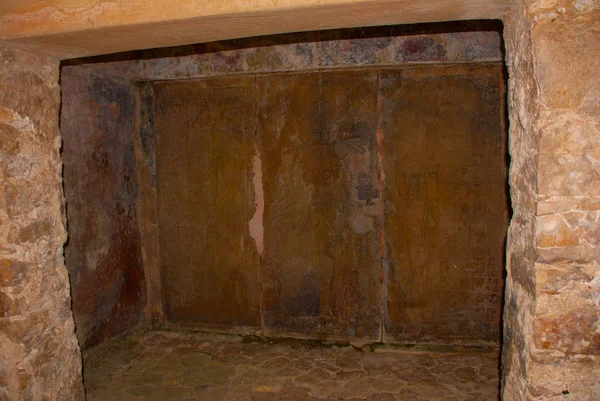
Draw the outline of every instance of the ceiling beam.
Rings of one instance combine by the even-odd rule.
[[[153,0],[4,0],[0,6],[0,40],[37,52],[63,59],[140,49],[162,47],[272,34],[337,28],[462,20],[503,18],[508,8],[509,0],[245,0]]]

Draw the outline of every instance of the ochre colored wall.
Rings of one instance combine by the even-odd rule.
[[[264,267],[265,332],[269,335],[351,339],[378,340],[380,332],[379,259],[378,244],[380,227],[378,206],[377,159],[376,133],[377,123],[377,70],[340,71],[297,74],[264,75],[256,78],[258,91],[258,136],[263,180],[265,209],[264,220]],[[360,182],[369,189],[356,189]]]
[[[160,259],[165,318],[168,325],[180,327],[234,329],[238,327],[249,328],[253,334],[260,326],[259,287],[258,272],[259,256],[248,226],[254,212],[254,195],[252,191],[252,162],[254,151],[255,119],[255,101],[253,79],[233,77],[194,82],[172,83],[159,83],[154,85],[155,130],[157,167],[156,180]]]
[[[390,340],[427,341],[431,339],[464,339],[497,340],[501,331],[501,319],[504,284],[504,259],[506,235],[510,211],[507,182],[507,138],[504,118],[505,102],[504,80],[501,68],[462,66],[440,68],[431,66],[384,72],[381,77],[382,105],[383,165],[386,204],[385,223],[387,286],[388,290],[386,331]]]
[[[472,66],[452,67],[432,66],[346,70],[216,78],[180,83],[154,83],[154,118],[156,142],[158,217],[165,317],[168,327],[203,328],[278,336],[350,340],[449,343],[497,342],[500,338],[502,302],[504,241],[508,222],[506,135],[504,123],[504,86],[501,66]],[[263,232],[253,236],[256,217]]]
[[[106,251],[102,241],[116,236],[115,228],[127,221],[128,239],[115,245],[119,250],[129,249],[132,260],[140,256],[143,263],[146,294],[146,317],[158,328],[164,324],[163,289],[179,295],[179,285],[194,289],[200,278],[192,272],[185,277],[170,274],[167,267],[175,261],[168,257],[181,246],[197,255],[202,253],[189,233],[192,227],[212,224],[212,231],[220,229],[212,216],[190,215],[187,203],[174,196],[168,207],[161,206],[163,223],[173,226],[159,240],[155,143],[154,91],[172,84],[151,82],[155,80],[188,80],[173,86],[183,88],[190,83],[189,79],[239,73],[260,73],[419,63],[499,63],[502,58],[498,25],[475,22],[453,24],[460,32],[448,33],[450,26],[440,26],[437,33],[424,34],[423,26],[373,28],[327,32],[318,32],[203,44],[178,48],[153,50],[118,56],[127,61],[64,66],[62,76],[65,111],[70,113],[63,127],[66,136],[64,158],[69,161],[66,183],[67,196],[76,207],[68,212],[76,236],[67,248],[68,266],[73,265],[74,289],[85,305],[74,305],[83,341],[87,344],[131,326],[143,301],[139,295],[138,264],[115,256],[102,262],[106,273],[97,273],[93,266],[98,254]],[[381,303],[380,288],[381,268],[368,267],[349,283],[332,263],[318,279],[323,291],[322,306],[320,289],[311,291],[310,284],[318,278],[308,271],[307,290],[293,296],[296,307],[276,292],[283,278],[286,291],[295,291],[295,281],[278,271],[279,262],[265,246],[277,247],[276,243],[265,242],[264,237],[277,237],[276,228],[262,224],[263,215],[276,215],[271,205],[258,205],[265,196],[278,196],[270,181],[279,174],[289,174],[276,168],[265,172],[274,176],[264,179],[255,174],[261,162],[253,143],[246,140],[246,147],[232,153],[240,160],[239,168],[247,173],[247,200],[239,199],[238,215],[227,217],[228,209],[221,214],[238,233],[244,246],[244,258],[226,257],[249,266],[259,263],[259,274],[248,274],[243,266],[232,266],[231,281],[210,272],[203,282],[217,295],[225,284],[241,294],[231,298],[223,294],[204,303],[201,311],[184,311],[185,307],[178,307],[182,324],[188,318],[197,325],[202,316],[211,317],[205,323],[220,330],[233,329],[244,332],[261,332],[265,319],[270,322],[269,335],[306,335],[307,326],[315,337],[352,335],[357,315],[368,329],[358,327],[358,334],[372,339],[380,337]],[[202,186],[193,181],[200,167],[221,171],[221,164],[204,163],[212,152],[229,152],[225,143],[211,141],[217,148],[205,149],[201,135],[186,139],[178,136],[190,124],[200,126],[210,121],[234,127],[236,119],[245,120],[257,105],[225,110],[223,115],[206,115],[206,101],[200,108],[186,98],[201,99],[197,94],[187,92],[180,98],[168,95],[170,105],[163,107],[175,123],[162,124],[170,134],[157,138],[167,144],[174,141],[163,153],[172,159],[166,168],[172,178],[162,182],[167,187],[191,181],[189,199],[198,204],[214,202]],[[132,184],[138,182],[139,197],[136,201],[130,190],[109,192],[103,199],[97,220],[109,223],[96,228],[89,220],[101,197],[90,164],[82,160],[108,151],[105,178],[118,172]],[[333,110],[304,109],[301,101],[295,110],[321,130],[334,129],[346,105],[335,99],[345,85],[354,85],[350,79],[330,94],[328,102],[340,103]],[[265,75],[258,80],[265,95],[271,91],[272,114],[284,118],[283,111],[275,110],[291,89],[272,92]],[[261,151],[276,154],[280,146],[311,159],[314,155],[274,138],[266,138]],[[371,155],[354,157],[352,162],[367,166],[359,174],[371,175],[371,186],[377,182],[377,160]],[[326,188],[331,178],[307,177],[320,185],[315,196],[328,204],[330,195],[336,195],[338,204],[345,195]],[[345,206],[354,226],[368,226],[379,212],[373,203],[362,217]],[[338,323],[304,315],[305,311],[316,306],[341,316]],[[356,285],[370,296],[368,304],[356,298],[345,305],[341,293]],[[179,154],[182,140],[186,143],[186,153],[198,159],[192,174],[184,173],[189,163]],[[242,311],[225,313],[217,325],[218,306],[229,303]],[[131,207],[137,202],[139,233],[130,225]],[[235,96],[224,91],[217,104],[236,105]],[[207,292],[191,296],[195,304],[210,300]],[[217,181],[209,175],[205,185],[218,188]],[[296,243],[294,253],[303,258],[302,243]],[[376,112],[370,112],[370,130],[376,123]],[[85,203],[77,197],[88,192],[93,195]],[[373,92],[368,110],[377,109]],[[329,294],[327,280],[337,280]],[[264,283],[262,297],[258,296],[258,283]],[[333,223],[341,230],[345,230],[342,220]],[[181,120],[175,116],[188,114],[195,116]],[[133,174],[131,163],[135,159],[138,170]],[[336,177],[337,183],[355,176]],[[175,299],[169,307],[187,302]],[[213,244],[220,243],[209,235],[206,239]],[[208,252],[206,260],[220,259]],[[120,279],[124,272],[132,272],[125,280]],[[112,291],[93,291],[104,286]],[[139,134],[136,138],[130,133],[132,128]],[[321,250],[327,249],[328,244],[319,244]],[[255,129],[243,126],[244,133]],[[259,123],[267,128],[268,119]],[[123,107],[114,103],[117,96]],[[258,86],[247,89],[257,93]],[[345,191],[351,194],[354,189],[350,186]],[[294,197],[294,190],[284,196]],[[334,152],[345,154],[346,148]],[[122,177],[114,181],[121,186]],[[313,223],[302,223],[309,229]],[[108,128],[109,136],[101,133]],[[176,228],[180,222],[182,234]],[[171,219],[169,213],[179,214]]]
[[[78,339],[82,348],[87,348],[129,328],[142,321],[146,295],[140,248],[140,235],[136,209],[138,196],[135,153],[134,149],[136,105],[134,86],[130,83],[91,74],[67,67],[62,70],[62,97],[61,130],[63,138],[64,182],[69,239],[65,247],[65,258],[71,281],[71,292]]]
[[[422,27],[394,27],[287,35],[144,52],[142,60],[125,54],[126,61],[65,66],[62,74],[65,189],[71,239],[66,248],[67,267],[71,270],[75,314],[80,341],[85,348],[128,328],[145,317],[155,326],[194,328],[275,336],[425,342],[498,341],[502,283],[502,238],[506,223],[506,191],[497,187],[500,210],[496,238],[479,229],[476,240],[491,244],[476,251],[478,260],[466,258],[451,263],[452,249],[442,256],[423,263],[403,257],[404,237],[418,234],[395,231],[396,226],[417,227],[402,220],[407,207],[397,192],[378,177],[394,177],[396,153],[410,151],[413,143],[400,141],[395,129],[414,131],[413,138],[441,135],[446,131],[427,132],[425,120],[434,120],[436,108],[445,107],[464,135],[454,164],[467,169],[474,153],[486,159],[477,163],[498,163],[497,182],[505,182],[502,115],[501,43],[499,31],[484,31],[490,24],[468,23],[454,25],[463,32],[423,34]],[[419,107],[409,111],[413,126],[400,125],[395,84],[420,82],[445,71],[449,79],[429,84],[428,111],[419,114]],[[470,150],[471,136],[492,129],[500,140],[493,158],[489,153],[495,142],[482,140]],[[407,316],[416,314],[402,288],[419,295],[420,312],[429,311],[421,321],[409,322]],[[443,83],[446,93],[465,94],[456,104],[434,94]],[[459,219],[461,204],[444,201],[452,219]],[[457,285],[457,291],[440,293],[442,276]],[[466,231],[482,223],[470,221],[478,213],[462,214]],[[459,326],[464,323],[470,330],[432,330],[433,326]],[[486,104],[474,117],[460,107]],[[448,228],[433,240],[436,244],[455,234]],[[435,161],[439,152],[435,146],[421,151]],[[458,63],[464,67],[436,69],[438,63]],[[404,66],[397,70],[378,70],[380,65]],[[437,163],[425,166],[429,175],[436,174]],[[383,230],[384,218],[397,222]],[[468,198],[477,185],[461,191]],[[490,201],[480,196],[478,210]],[[459,264],[462,270],[449,274],[448,269]],[[317,69],[346,69],[322,73]],[[242,71],[246,76],[224,77]],[[221,78],[189,80],[214,75]],[[417,280],[434,275],[436,280]],[[371,65],[369,69],[347,69]]]

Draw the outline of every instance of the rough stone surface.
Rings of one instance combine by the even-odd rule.
[[[190,335],[159,331],[111,340],[85,353],[85,379],[88,401],[170,400],[207,401],[243,400],[314,401],[484,401],[498,400],[499,385],[498,351],[493,349],[467,350],[446,349],[411,350],[380,346],[362,351],[347,346],[294,341],[250,341],[233,336]]]
[[[502,365],[503,369],[503,398],[507,400],[525,400],[527,367],[530,357],[526,345],[531,343],[534,281],[535,244],[534,223],[537,198],[538,136],[534,134],[535,120],[537,116],[537,84],[534,78],[531,42],[529,26],[521,14],[523,10],[517,4],[510,19],[506,21],[505,36],[507,51],[507,64],[509,75],[509,152],[511,156],[510,175],[511,202],[513,210],[513,216],[508,230],[507,249],[507,273],[504,318],[504,335]]]
[[[133,86],[128,82],[95,75],[69,67],[62,69],[62,95],[61,132],[63,137],[64,185],[69,236],[65,249],[65,261],[70,275],[74,314],[79,342],[84,349],[131,327],[142,318],[146,300],[143,269],[140,251],[140,237],[136,207],[139,194],[134,146],[136,105]]]
[[[60,89],[58,83],[59,62],[0,46],[0,177],[2,188],[0,196],[0,228],[2,235],[0,248],[0,400],[49,400],[80,401],[84,399],[81,377],[80,351],[75,337],[68,278],[62,254],[62,246],[66,239],[64,204],[61,181],[60,137],[58,127]]]
[[[505,343],[503,360],[505,400],[564,400],[590,400],[600,398],[600,332],[600,305],[598,296],[600,279],[598,232],[598,139],[600,135],[599,103],[600,85],[597,75],[600,65],[600,10],[596,1],[527,1],[516,4],[505,31],[509,58],[511,125],[511,192],[515,214],[509,233],[508,272],[505,318]]]

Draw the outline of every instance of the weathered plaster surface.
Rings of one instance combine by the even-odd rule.
[[[261,73],[392,65],[493,62],[499,62],[503,59],[501,33],[497,30],[487,30],[491,24],[466,23],[464,32],[446,33],[453,25],[443,26],[439,33],[425,33],[422,28],[385,27],[302,33],[271,37],[234,40],[147,51],[124,55],[125,61],[94,64],[90,66],[82,65],[78,68],[89,68],[132,81],[169,80],[197,78],[240,73]],[[497,24],[490,27],[498,28]]]
[[[262,257],[264,250],[264,227],[263,223],[264,217],[264,196],[262,170],[262,163],[261,156],[257,148],[255,148],[255,152],[253,158],[253,176],[252,180],[254,188],[255,208],[255,212],[249,222],[249,228],[250,234],[254,240],[259,257]]]
[[[386,266],[388,271],[386,336],[388,340],[426,342],[433,338],[458,342],[466,340],[496,341],[500,338],[502,296],[504,289],[504,247],[510,214],[507,183],[506,138],[504,123],[504,81],[502,67],[464,65],[449,67],[421,66],[386,72],[381,74],[383,151],[385,210]]]
[[[141,253],[146,289],[146,320],[154,327],[162,327],[164,319],[162,300],[162,289],[160,271],[157,205],[157,200],[155,195],[156,187],[156,164],[154,122],[154,95],[151,83],[142,83],[137,85],[136,108],[136,132],[133,140],[135,151],[137,178],[139,193],[137,207],[138,224],[140,233]]]
[[[189,82],[158,82],[154,84],[154,113],[156,144],[156,192],[159,235],[160,265],[165,322],[169,328],[199,328],[255,334],[260,330],[259,261],[259,250],[248,225],[257,208],[254,194],[253,169],[255,126],[255,101],[253,79],[248,77],[227,77]]]
[[[64,204],[61,179],[62,164],[59,153],[61,143],[58,125],[60,90],[58,83],[59,66],[57,61],[0,46],[0,178],[2,189],[0,196],[0,229],[2,233],[0,241],[0,400],[83,400],[80,352],[75,335],[67,271],[63,262],[62,246],[66,239]]]
[[[269,336],[377,341],[490,343],[499,340],[503,269],[503,248],[509,211],[506,196],[506,136],[503,131],[502,68],[498,65],[395,67],[222,77],[191,81],[154,83],[155,120],[159,241],[166,321],[169,326],[240,332],[257,331],[257,310],[261,313],[260,331]],[[383,288],[378,281],[382,257],[380,250],[384,213],[378,208],[385,208],[386,267],[390,280]],[[379,120],[386,142],[381,151],[375,139]],[[378,184],[378,163],[383,158],[385,179]],[[385,339],[379,329],[385,319]]]
[[[464,31],[448,34],[448,27],[442,26],[439,34],[425,34],[422,27],[388,27],[288,35],[280,37],[237,40],[166,49],[149,50],[120,56],[128,61],[78,65],[69,68],[107,77],[107,81],[126,79],[139,82],[137,140],[138,179],[140,190],[138,210],[147,295],[147,311],[149,319],[159,327],[163,322],[163,292],[159,256],[164,251],[159,244],[156,193],[155,114],[153,80],[176,80],[234,74],[281,72],[357,67],[422,64],[500,62],[502,58],[500,32],[484,30],[490,24],[466,22],[457,26]],[[264,243],[260,196],[263,186],[259,181],[265,166],[263,159],[257,159],[255,153],[252,160],[252,186],[256,197],[253,215],[246,228],[250,233],[260,258],[260,275],[263,269],[262,258]],[[376,216],[351,219],[349,224],[369,230]],[[265,298],[261,289],[261,304]],[[259,283],[263,282],[264,277],[258,277]]]
[[[260,331],[272,335],[329,338],[382,339],[381,321],[386,318],[386,305],[380,303],[390,283],[379,283],[382,203],[378,191],[383,188],[376,134],[378,107],[378,68],[392,66],[430,65],[429,74],[435,76],[439,63],[464,64],[448,76],[446,95],[461,93],[457,81],[478,79],[476,94],[463,93],[475,105],[493,98],[489,114],[478,123],[471,121],[471,135],[484,137],[490,131],[502,131],[500,66],[481,67],[481,77],[471,65],[502,61],[500,32],[483,30],[481,24],[468,24],[465,32],[424,34],[422,30],[393,27],[286,35],[282,37],[240,40],[142,52],[141,60],[123,54],[127,61],[74,66],[100,74],[140,81],[140,143],[138,157],[141,162],[141,232],[151,233],[142,244],[145,261],[150,317],[160,323],[166,314],[168,324],[224,330]],[[476,256],[495,261],[482,263],[470,279],[466,260],[459,263],[465,274],[453,277],[466,284],[455,296],[456,305],[445,302],[436,324],[442,331],[399,335],[388,341],[442,341],[447,332],[441,329],[457,307],[465,316],[478,315],[473,321],[486,320],[485,329],[474,325],[470,331],[454,330],[452,341],[494,341],[498,339],[503,232],[495,239],[479,237],[478,241],[496,242],[494,254]],[[237,151],[226,169],[218,164],[232,143],[223,148],[222,130],[237,129],[238,120],[249,123],[258,116],[256,152]],[[214,223],[228,221],[246,257],[241,265],[230,253],[222,244],[223,228]],[[143,81],[192,79],[237,74],[255,80],[259,94],[253,94],[254,86],[229,79],[152,84]],[[492,171],[499,172],[498,199],[505,213],[502,141],[500,134],[495,142],[489,137],[499,164]],[[250,205],[225,188],[242,178]],[[397,102],[389,102],[386,131],[395,128]],[[259,100],[255,111],[237,104],[248,93]],[[214,304],[215,290],[227,284],[234,293]],[[477,305],[465,312],[458,306],[467,292]],[[206,189],[212,186],[219,190],[216,202]],[[378,67],[350,72],[340,70],[349,67]],[[407,281],[393,273],[397,296],[399,292],[397,280]],[[406,128],[415,135],[422,123]],[[159,106],[153,96],[157,88],[161,91]],[[498,228],[506,223],[506,216],[499,215]],[[253,320],[260,308],[260,326]],[[385,207],[396,210],[390,197]],[[413,66],[417,77],[424,67]],[[349,88],[360,94],[348,98]],[[439,242],[434,232],[427,241]],[[361,138],[344,137],[355,131]],[[481,281],[478,296],[473,286]],[[158,205],[152,200],[158,188]],[[158,126],[160,143],[154,142]],[[338,70],[320,74],[314,70]],[[299,74],[267,74],[294,71]],[[223,92],[217,98],[213,86]],[[154,145],[162,156],[155,158]],[[150,287],[159,288],[162,281],[162,294]],[[454,216],[459,209],[447,209]],[[220,210],[225,203],[231,210]]]
[[[64,185],[70,238],[65,247],[65,258],[71,281],[71,291],[78,338],[82,347],[87,348],[134,325],[140,320],[146,300],[140,245],[140,234],[136,210],[139,193],[137,179],[134,144],[136,107],[134,87],[130,82],[95,75],[69,67],[64,67],[61,78],[62,86],[61,132],[63,137]]]
[[[318,338],[378,340],[380,336],[379,289],[379,218],[376,168],[377,164],[375,136],[377,123],[378,70],[368,69],[264,75],[256,78],[259,91],[258,130],[263,160],[265,199],[265,255],[264,259],[265,326],[267,335]]]

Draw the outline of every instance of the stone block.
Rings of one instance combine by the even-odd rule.
[[[536,346],[541,349],[549,349],[556,350],[570,354],[600,355],[600,335],[595,331],[600,321],[596,308],[593,306],[556,314],[550,317],[539,317],[535,322],[535,332]]]
[[[581,195],[577,196],[557,196],[541,197],[537,204],[537,215],[541,216],[563,212],[572,211],[596,211],[600,210],[600,196],[590,196]]]
[[[20,284],[28,273],[29,270],[27,264],[21,261],[16,260],[12,259],[2,259],[0,262],[0,285],[9,287],[10,286],[14,286]]]
[[[599,10],[586,15],[577,17],[568,14],[560,17],[556,15],[555,22],[551,18],[533,27],[531,36],[535,42],[535,58],[537,77],[540,86],[541,104],[550,109],[575,109],[582,106],[586,98],[600,90],[600,82],[597,78],[597,73],[600,69],[600,37],[593,21],[597,21]],[[580,8],[588,8],[580,2]]]
[[[600,303],[600,270],[595,262],[584,264],[568,264],[560,265],[536,264],[537,297],[536,302],[535,339],[537,348],[557,350],[569,354],[580,354],[595,355],[600,354],[600,334],[596,331],[600,321],[600,313],[598,307]]]
[[[562,400],[570,398],[576,400],[594,400],[600,398],[600,384],[597,379],[600,375],[600,358],[596,356],[573,355],[562,358],[552,354],[545,354],[532,358],[528,371],[529,382],[528,384],[529,396],[533,399]]]
[[[600,176],[598,172],[600,165],[600,142],[598,134],[600,130],[600,119],[578,112],[560,110],[543,112],[541,116],[545,122],[540,132],[540,147],[538,183],[539,193],[544,196],[594,196],[599,194]]]

